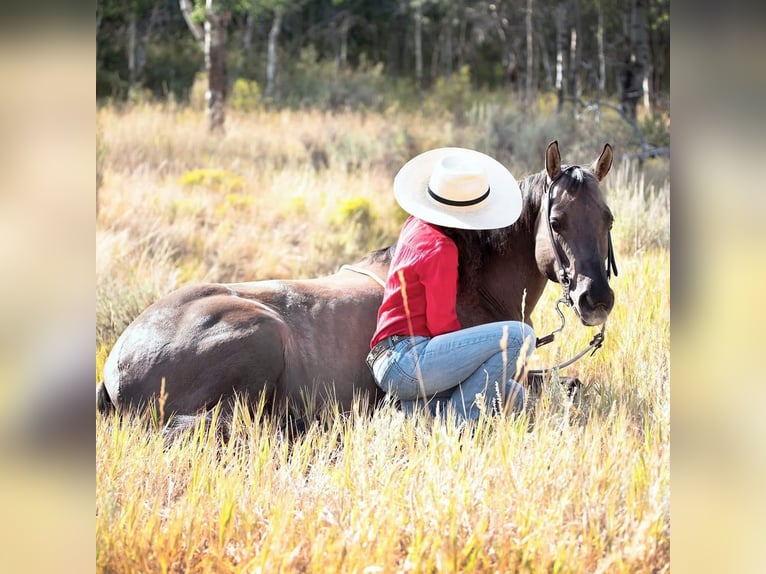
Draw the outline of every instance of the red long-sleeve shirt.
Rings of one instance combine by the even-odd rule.
[[[371,347],[387,337],[394,335],[421,335],[430,337],[459,330],[461,326],[457,317],[456,306],[458,283],[458,251],[454,242],[434,226],[411,215],[406,221],[401,231],[389,270],[382,303],[378,312],[377,329],[370,343]],[[400,270],[404,277],[404,286],[399,277]],[[409,311],[409,321],[405,307],[405,293],[407,307]]]

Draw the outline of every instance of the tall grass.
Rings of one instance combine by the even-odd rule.
[[[669,224],[666,182],[618,162],[604,185],[613,212],[621,276],[613,281],[617,304],[607,324],[605,347],[560,374],[577,375],[585,386],[571,399],[555,381],[545,386],[532,411],[516,419],[497,418],[481,422],[473,434],[424,418],[407,418],[392,408],[342,415],[330,409],[299,438],[288,442],[272,420],[252,420],[245,410],[235,412],[231,440],[222,444],[203,426],[167,447],[150,421],[97,419],[96,566],[102,572],[541,572],[660,572],[669,570]],[[406,158],[429,147],[457,144],[413,116],[338,114],[331,119],[315,112],[263,112],[231,117],[226,138],[212,139],[205,134],[203,117],[190,111],[144,106],[122,114],[108,108],[98,111],[103,150],[97,242],[97,378],[109,347],[129,321],[157,297],[192,280],[235,281],[320,274],[395,239],[402,217],[390,194],[392,176]],[[594,336],[569,313],[566,328],[554,344],[534,352],[531,368],[545,367],[572,356]],[[551,284],[532,315],[539,335],[559,325],[552,306],[560,292]],[[564,161],[590,161],[594,157],[571,157],[563,146]],[[215,170],[215,177],[194,170]]]

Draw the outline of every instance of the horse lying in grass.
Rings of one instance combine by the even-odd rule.
[[[162,391],[162,409],[165,414],[194,415],[240,396],[300,415],[308,400],[318,406],[336,400],[342,410],[349,410],[357,396],[373,405],[382,397],[365,363],[384,289],[373,279],[386,276],[393,248],[389,246],[330,276],[303,280],[274,280],[226,284],[200,284],[183,287],[161,298],[140,314],[122,333],[108,356],[97,392],[98,410],[104,413],[122,407],[146,408],[157,403]],[[545,169],[520,181],[523,199],[522,214],[514,224],[503,229],[479,232],[484,248],[476,292],[458,294],[458,318],[464,327],[500,320],[527,321],[548,281],[565,282],[570,303],[584,325],[594,326],[604,324],[615,302],[608,280],[611,251],[610,230],[613,218],[598,184],[610,171],[613,153],[608,143],[592,165],[562,167],[558,144],[553,141],[546,150]]]

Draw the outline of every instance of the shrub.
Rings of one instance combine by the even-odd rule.
[[[356,196],[342,201],[338,206],[332,217],[332,221],[334,225],[341,226],[348,224],[359,224],[365,227],[371,226],[374,222],[374,217],[371,205],[370,200],[365,197]]]
[[[229,100],[230,107],[235,110],[246,112],[257,110],[261,104],[261,91],[260,87],[256,81],[239,78],[232,84],[231,94]]]
[[[187,172],[182,175],[179,181],[183,187],[204,187],[210,189],[229,193],[241,190],[245,184],[245,179],[237,174],[224,170],[204,168],[192,170]]]
[[[476,96],[471,87],[470,71],[468,66],[462,66],[460,70],[448,77],[439,77],[425,102],[425,110],[430,113],[439,113],[445,111],[451,114],[456,121],[464,122]]]
[[[301,51],[299,59],[293,68],[286,73],[283,88],[282,100],[289,106],[310,107],[334,111],[364,109],[379,109],[383,103],[383,94],[385,90],[385,81],[382,64],[369,66],[363,56],[355,70],[339,71],[333,61],[319,60],[316,49],[312,46]]]

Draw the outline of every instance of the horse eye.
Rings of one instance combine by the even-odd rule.
[[[561,222],[557,219],[552,219],[550,222],[551,227],[553,231],[557,233],[561,232],[562,228],[562,226]]]

